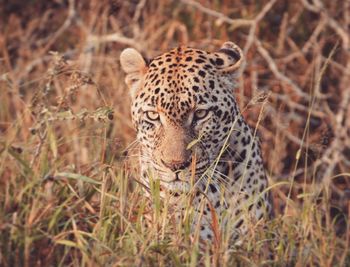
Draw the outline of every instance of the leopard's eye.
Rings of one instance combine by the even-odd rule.
[[[197,110],[196,110],[194,114],[194,118],[195,120],[199,120],[204,118],[208,115],[209,111],[210,110],[203,109],[199,109]]]
[[[156,121],[159,120],[159,114],[157,112],[153,111],[147,111],[145,112],[148,119],[152,121]]]

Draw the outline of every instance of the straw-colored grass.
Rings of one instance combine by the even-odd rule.
[[[350,26],[349,1],[240,1],[149,1],[97,1],[23,1],[15,0],[0,5],[0,266],[349,266],[350,162],[350,44],[348,30]],[[214,51],[227,39],[238,43],[245,51],[248,63],[235,96],[245,117],[261,138],[263,154],[274,198],[275,218],[263,224],[250,227],[241,246],[231,247],[225,238],[204,251],[190,231],[191,204],[184,196],[188,216],[182,224],[174,223],[168,201],[159,198],[159,183],[154,179],[151,199],[146,198],[138,181],[137,158],[133,143],[135,135],[130,118],[130,101],[118,60],[121,50],[131,45],[149,58],[180,44]]]

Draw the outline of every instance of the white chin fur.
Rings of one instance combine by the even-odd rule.
[[[191,188],[190,189],[190,184],[186,182],[180,181],[174,181],[167,183],[161,182],[161,186],[167,190],[171,191],[173,193],[177,192],[180,193],[187,193],[189,192]]]

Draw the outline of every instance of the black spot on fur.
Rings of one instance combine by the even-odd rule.
[[[263,192],[264,188],[264,184],[261,184],[259,190],[259,192]]]
[[[251,138],[252,137],[248,136],[243,138],[242,137],[242,142],[243,146],[245,146],[249,144],[250,144]]]
[[[199,75],[204,78],[206,75],[206,73],[204,71],[200,70],[199,69],[198,75]]]
[[[218,192],[217,191],[216,187],[212,184],[210,184],[210,189],[212,193]]]
[[[213,80],[209,80],[209,87],[212,89],[214,89],[215,85],[215,82]]]
[[[202,59],[196,59],[195,62],[199,64],[204,62],[204,60]]]
[[[239,156],[240,158],[240,160],[244,161],[246,157],[246,149],[242,150]]]
[[[236,225],[235,227],[238,228],[243,224],[243,219],[240,219]]]
[[[218,57],[215,61],[215,64],[219,66],[222,66],[224,63],[223,59],[219,58]]]

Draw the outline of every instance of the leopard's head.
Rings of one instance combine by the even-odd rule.
[[[132,120],[137,132],[137,138],[141,146],[141,166],[144,173],[151,169],[160,180],[163,187],[173,190],[188,190],[191,176],[197,181],[213,163],[227,142],[232,126],[239,111],[232,91],[236,86],[236,79],[240,75],[244,61],[243,53],[239,47],[233,43],[227,42],[216,52],[210,52],[184,47],[179,47],[161,55],[147,63],[136,49],[128,48],[123,51],[120,57],[122,67],[126,73],[126,83],[129,88],[132,100]]]

